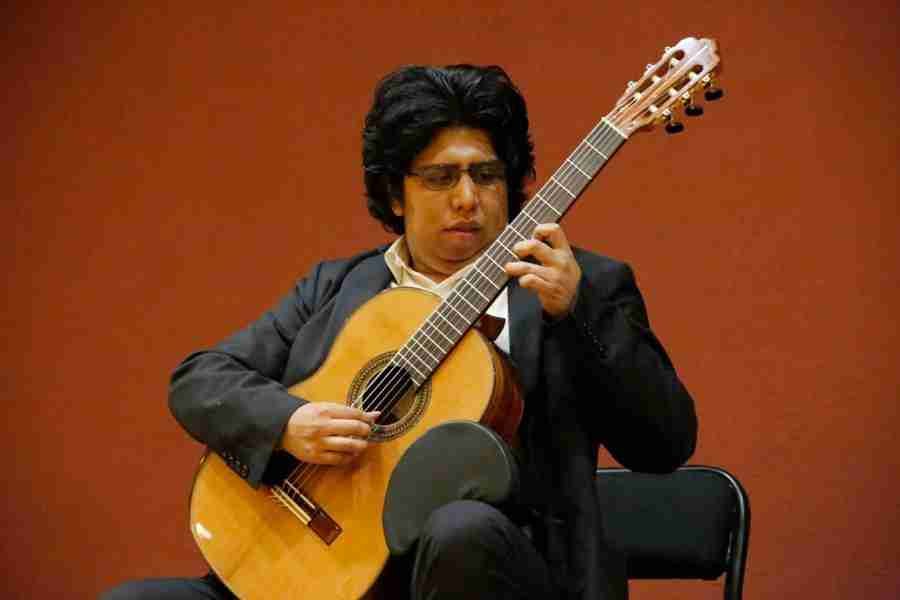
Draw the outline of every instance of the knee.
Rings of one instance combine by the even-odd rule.
[[[432,551],[443,554],[470,553],[480,548],[495,548],[504,537],[503,532],[508,523],[508,519],[499,510],[485,503],[471,500],[459,500],[436,509],[425,523],[421,539]]]
[[[411,585],[411,597],[416,599],[433,598],[462,599],[474,597],[498,597],[497,590],[505,587],[508,579],[504,576],[511,553],[514,524],[496,508],[481,502],[465,500],[450,503],[434,511],[426,522],[418,546]]]

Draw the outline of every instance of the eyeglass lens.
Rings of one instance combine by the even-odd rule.
[[[464,169],[455,164],[435,165],[426,166],[410,173],[419,176],[427,187],[434,189],[448,189],[456,185],[461,177],[463,172],[467,172],[474,183],[481,186],[491,186],[505,179],[505,169],[503,164],[497,160],[488,162],[475,163]]]

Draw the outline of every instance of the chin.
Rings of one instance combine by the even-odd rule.
[[[461,268],[476,259],[480,252],[481,251],[472,252],[471,250],[466,252],[447,252],[442,254],[440,258],[445,264],[450,265],[457,269]]]

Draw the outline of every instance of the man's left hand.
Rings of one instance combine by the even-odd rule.
[[[539,264],[520,261],[509,262],[505,267],[507,274],[518,279],[519,285],[536,293],[545,313],[554,319],[562,318],[572,310],[582,272],[575,259],[567,239],[562,229],[558,224],[539,224],[535,229],[533,239],[518,242],[512,249],[520,258],[533,257]]]

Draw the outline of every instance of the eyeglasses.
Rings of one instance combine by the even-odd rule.
[[[480,186],[489,187],[505,181],[506,169],[502,161],[497,160],[485,162],[474,163],[464,169],[456,164],[436,164],[409,170],[407,174],[411,176],[419,177],[426,188],[436,191],[444,191],[453,188],[459,181],[463,172],[467,173],[474,183]]]

